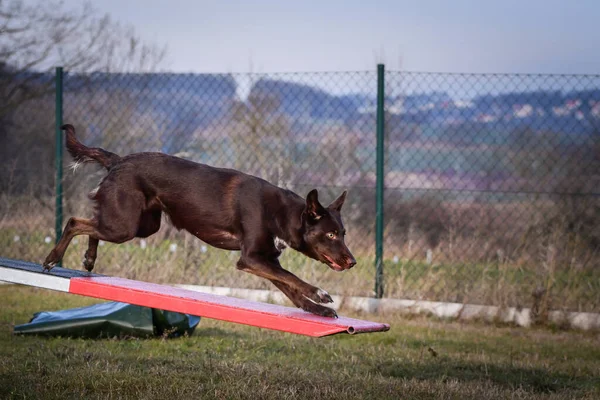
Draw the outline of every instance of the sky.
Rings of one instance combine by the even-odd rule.
[[[134,27],[144,39],[168,46],[166,69],[175,72],[215,73],[250,72],[362,71],[374,69],[377,63],[383,62],[388,70],[477,73],[565,73],[600,74],[600,1],[596,0],[367,0],[320,0],[249,0],[245,1],[223,0],[100,0],[93,3],[96,8],[111,15],[114,19]],[[67,4],[79,5],[79,0],[66,0]]]

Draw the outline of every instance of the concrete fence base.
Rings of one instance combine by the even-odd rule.
[[[381,299],[332,295],[334,302],[331,306],[337,310],[344,309],[372,314],[376,313],[385,314],[396,313],[432,315],[441,318],[463,320],[482,320],[492,322],[510,323],[524,327],[530,327],[534,321],[530,308],[503,307],[417,300],[393,299],[386,298]],[[174,285],[181,288],[206,293],[236,297],[254,301],[267,302],[278,304],[289,304],[287,298],[280,292],[275,291],[191,285]],[[600,330],[600,314],[595,313],[550,311],[547,316],[547,322],[571,328],[585,330]]]

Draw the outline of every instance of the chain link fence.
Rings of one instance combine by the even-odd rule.
[[[482,75],[391,72],[387,74],[385,208],[386,292],[388,296],[496,305],[527,306],[542,313],[549,309],[600,310],[600,263],[600,76],[528,75]]]
[[[549,309],[600,312],[600,76],[546,75],[441,74],[392,72],[385,73],[384,296],[532,308],[541,313]],[[336,294],[372,296],[375,284],[375,247],[376,117],[377,76],[376,72],[273,74],[65,74],[64,121],[74,125],[82,142],[123,155],[140,151],[161,151],[212,165],[240,169],[304,196],[316,187],[324,204],[333,200],[345,189],[350,190],[343,212],[349,246],[360,263],[348,273],[340,274],[291,251],[283,252],[282,265],[307,280]],[[10,140],[4,158],[1,232],[5,256],[41,261],[53,243],[53,97],[49,95],[26,102],[6,116],[2,140]],[[105,244],[99,248],[97,272],[153,281],[272,289],[269,283],[234,269],[238,254],[214,249],[164,223],[157,235],[119,245]],[[90,217],[93,209],[86,195],[105,174],[99,168],[88,166],[73,173],[65,169],[65,216]],[[87,244],[82,237],[68,251],[63,265],[78,269]]]

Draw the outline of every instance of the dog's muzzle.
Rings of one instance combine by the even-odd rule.
[[[324,262],[332,269],[336,271],[342,271],[350,269],[354,266],[356,265],[356,261],[352,256],[348,257],[344,257],[344,261],[340,263],[341,262],[337,262],[332,258],[324,254],[323,253],[323,257],[326,261]]]

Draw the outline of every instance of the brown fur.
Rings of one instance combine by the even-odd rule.
[[[269,280],[277,287],[298,307],[319,315],[336,317],[335,311],[320,304],[332,302],[331,297],[324,291],[303,281],[283,268],[278,261],[283,242],[292,248],[337,270],[350,269],[357,263],[344,242],[345,231],[340,212],[346,196],[346,191],[328,207],[320,205],[317,190],[310,191],[305,199],[288,190],[277,187],[262,179],[231,169],[216,168],[160,153],[137,153],[122,157],[100,148],[88,148],[76,139],[74,126],[66,124],[62,128],[67,132],[67,149],[77,162],[98,162],[109,171],[91,197],[97,205],[92,219],[70,218],[58,243],[44,261],[44,269],[49,270],[61,260],[72,238],[78,235],[89,235],[89,242],[83,264],[89,272],[94,268],[99,240],[120,243],[139,237],[148,237],[160,229],[162,212],[166,214],[176,228],[185,230],[212,246],[227,250],[238,250],[242,253],[236,267]]]

